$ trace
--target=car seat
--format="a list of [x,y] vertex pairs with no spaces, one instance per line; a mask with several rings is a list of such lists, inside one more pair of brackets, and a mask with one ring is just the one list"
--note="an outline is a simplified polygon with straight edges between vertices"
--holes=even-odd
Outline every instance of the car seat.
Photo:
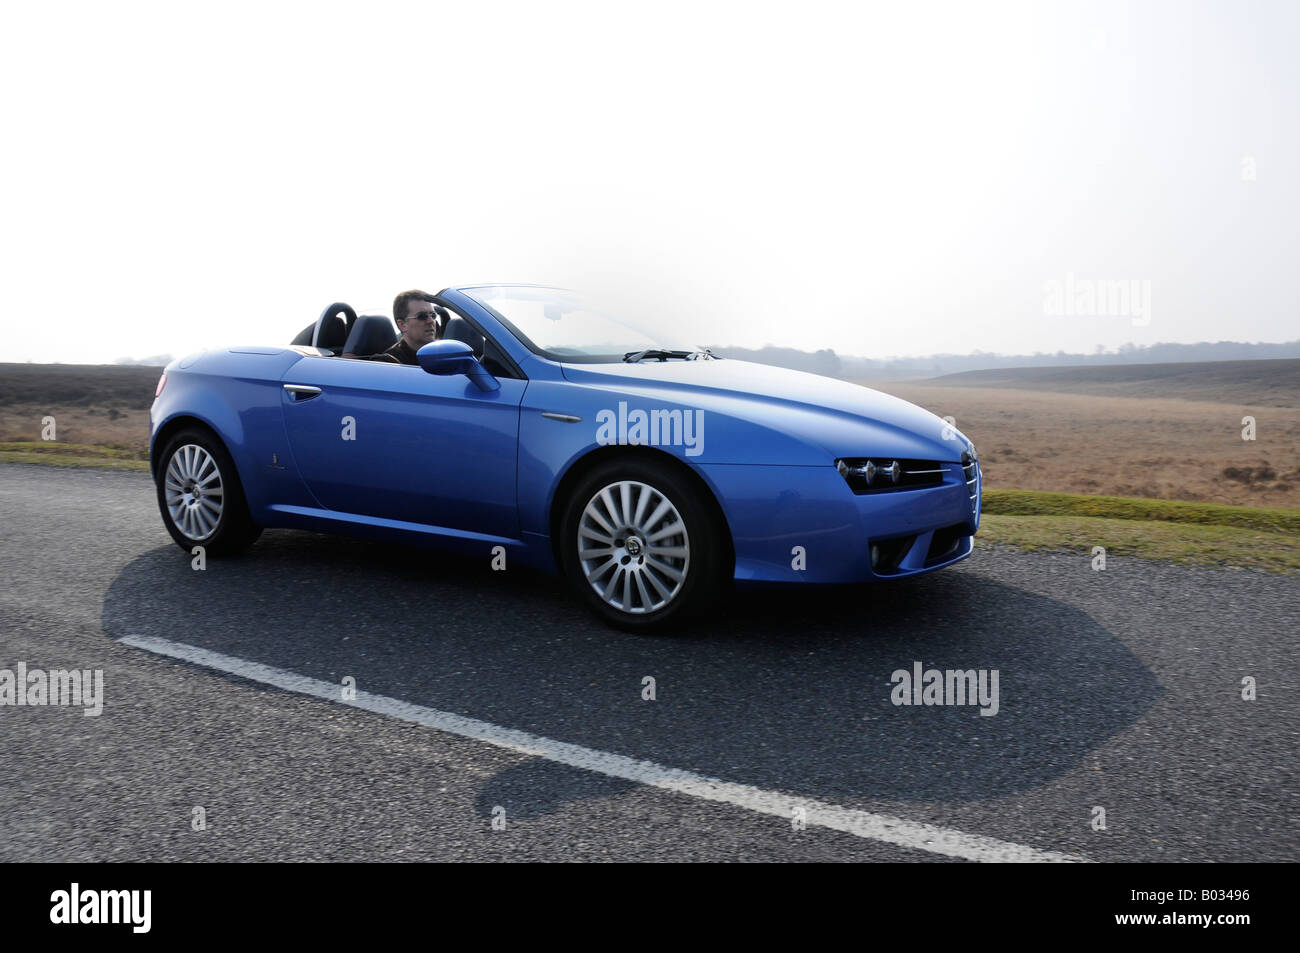
[[385,351],[396,342],[398,335],[391,319],[381,315],[361,315],[356,320],[343,346],[342,355],[346,357],[368,357]]

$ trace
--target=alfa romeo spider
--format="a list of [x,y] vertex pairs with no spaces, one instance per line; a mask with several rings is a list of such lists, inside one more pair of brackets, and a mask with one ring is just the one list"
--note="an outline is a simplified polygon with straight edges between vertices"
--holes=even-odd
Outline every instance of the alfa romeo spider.
[[174,361],[164,369],[151,410],[151,463],[161,515],[171,537],[188,552],[199,545],[214,556],[249,548],[265,527],[300,529],[442,548],[482,562],[561,573],[593,611],[615,625],[634,629],[666,623],[709,603],[725,586],[845,584],[899,579],[943,568],[969,556],[980,519],[981,477],[975,446],[948,422],[910,403],[849,382],[718,356],[592,307],[574,292],[537,286],[504,284],[447,288],[432,297],[447,318],[441,338],[418,349],[418,367],[368,360],[396,342],[398,332],[387,314],[359,314],[345,303],[331,304],[289,344],[215,349]]

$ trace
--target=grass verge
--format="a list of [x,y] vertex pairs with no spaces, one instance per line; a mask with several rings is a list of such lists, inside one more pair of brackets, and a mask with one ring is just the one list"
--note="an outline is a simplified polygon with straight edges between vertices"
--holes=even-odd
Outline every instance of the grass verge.
[[104,446],[63,443],[56,441],[2,441],[0,445],[0,462],[38,463],[47,465],[89,467],[124,470],[149,470],[147,454],[137,451]]
[[1238,506],[1141,498],[1099,496],[1010,489],[987,489],[983,495],[983,513],[1023,516],[1090,517],[1111,519],[1222,526],[1261,530],[1267,532],[1300,534],[1300,510]]
[[1108,555],[1125,555],[1188,564],[1257,568],[1275,572],[1300,571],[1300,511],[1134,498],[1092,496],[1020,490],[987,490],[978,540],[1032,550],[1056,550],[1091,554],[1093,546],[1104,546]]

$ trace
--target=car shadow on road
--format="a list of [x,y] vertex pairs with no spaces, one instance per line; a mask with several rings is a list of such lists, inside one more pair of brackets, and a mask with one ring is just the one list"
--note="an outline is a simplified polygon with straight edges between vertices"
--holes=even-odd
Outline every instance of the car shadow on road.
[[[363,690],[561,740],[738,782],[846,803],[862,799],[979,801],[1032,789],[1075,767],[1086,754],[1142,717],[1157,701],[1162,687],[1125,645],[1086,614],[1062,602],[1004,584],[975,569],[950,571],[886,586],[812,591],[740,592],[675,635],[636,635],[607,628],[587,612],[556,578],[515,569],[499,572],[423,550],[307,533],[271,530],[247,554],[192,570],[190,557],[171,546],[147,552],[126,566],[109,587],[102,611],[103,630],[114,639],[135,635],[162,637],[336,683],[351,675]],[[998,671],[998,713],[983,716],[978,705],[898,705],[892,673],[922,669]],[[501,779],[518,814],[521,790],[531,789],[534,808],[621,789],[537,766]]]

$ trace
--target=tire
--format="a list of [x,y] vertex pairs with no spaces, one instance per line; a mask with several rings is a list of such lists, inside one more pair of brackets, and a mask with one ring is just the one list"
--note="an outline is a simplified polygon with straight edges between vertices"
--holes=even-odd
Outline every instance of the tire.
[[193,427],[179,431],[170,438],[160,458],[156,482],[156,495],[164,524],[175,542],[188,553],[196,546],[203,546],[207,554],[218,556],[240,553],[256,540],[263,530],[252,521],[233,460],[220,440],[209,430]]
[[571,491],[561,518],[559,551],[562,571],[582,600],[607,622],[626,630],[644,630],[686,617],[717,596],[725,547],[718,522],[696,488],[675,469],[652,460],[630,458],[612,460],[598,465]]

